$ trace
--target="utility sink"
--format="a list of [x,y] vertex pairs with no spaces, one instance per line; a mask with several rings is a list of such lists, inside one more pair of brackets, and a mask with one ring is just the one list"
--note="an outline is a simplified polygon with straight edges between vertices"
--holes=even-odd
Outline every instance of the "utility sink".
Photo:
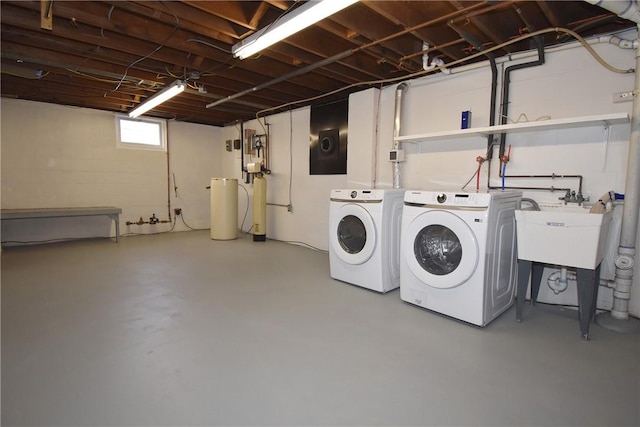
[[540,205],[540,210],[515,210],[517,236],[518,258],[531,261],[594,270],[602,262],[606,238],[613,214],[611,210],[604,213],[590,213],[589,208],[574,205],[554,204],[552,205]]

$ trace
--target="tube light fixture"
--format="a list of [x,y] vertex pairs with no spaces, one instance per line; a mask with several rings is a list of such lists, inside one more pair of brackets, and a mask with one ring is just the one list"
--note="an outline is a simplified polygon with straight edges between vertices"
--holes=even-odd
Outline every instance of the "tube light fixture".
[[176,80],[169,86],[163,89],[146,100],[128,113],[129,117],[134,118],[139,116],[154,108],[173,97],[184,91],[186,87],[185,83],[180,80]]
[[284,15],[281,19],[235,44],[232,48],[233,56],[241,59],[245,59],[268,47],[325,18],[357,2],[359,0],[309,0],[303,5],[289,13]]

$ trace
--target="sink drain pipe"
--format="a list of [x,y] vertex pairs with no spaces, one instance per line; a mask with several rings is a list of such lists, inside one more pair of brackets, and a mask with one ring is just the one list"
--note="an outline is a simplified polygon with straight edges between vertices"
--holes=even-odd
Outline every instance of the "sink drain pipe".
[[[636,67],[632,109],[631,126],[625,187],[625,201],[623,208],[620,242],[618,249],[618,255],[615,261],[616,270],[611,315],[614,319],[623,320],[629,320],[629,304],[631,287],[633,282],[633,270],[636,250],[635,246],[637,237],[640,195],[640,99],[638,94],[640,89],[640,45],[635,50]],[[637,26],[640,32],[640,25]]]
[[[640,328],[640,321],[629,322],[629,305],[631,289],[633,283],[637,236],[640,207],[640,61],[640,44],[636,40],[631,44],[635,49],[635,76],[632,111],[625,189],[625,202],[623,206],[620,241],[618,248],[618,255],[615,260],[615,276],[612,308],[610,313],[605,313],[597,317],[597,321],[601,326],[621,332],[637,332]],[[597,5],[637,24],[636,28],[640,34],[640,8],[637,1],[633,0],[622,1],[602,0],[585,0],[589,3]],[[635,290],[640,293],[640,288]]]

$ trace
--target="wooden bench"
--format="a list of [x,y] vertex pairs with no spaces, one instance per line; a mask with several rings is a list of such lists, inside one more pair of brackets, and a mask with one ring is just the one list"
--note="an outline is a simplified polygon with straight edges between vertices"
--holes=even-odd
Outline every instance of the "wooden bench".
[[119,219],[122,209],[113,207],[76,207],[72,208],[33,208],[11,209],[0,209],[0,220],[3,221],[7,220],[48,218],[67,217],[100,216],[104,215],[109,217],[115,222],[116,239],[116,243],[119,242],[120,232]]

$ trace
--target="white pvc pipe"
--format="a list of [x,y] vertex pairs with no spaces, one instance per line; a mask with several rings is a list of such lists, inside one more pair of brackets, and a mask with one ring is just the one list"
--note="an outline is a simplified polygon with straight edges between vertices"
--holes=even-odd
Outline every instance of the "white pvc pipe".
[[[616,319],[623,320],[629,320],[629,304],[631,287],[633,282],[633,268],[635,256],[635,247],[637,236],[640,207],[640,139],[640,47],[636,47],[636,54],[635,79],[631,123],[631,130],[629,143],[625,190],[625,202],[623,206],[620,241],[618,249],[618,256],[615,261],[616,269],[611,316]],[[640,24],[638,28],[640,33]]]
[[[607,44],[612,44],[624,49],[635,49],[640,43],[638,40],[629,40],[623,39],[615,35],[604,35],[584,40],[590,45]],[[457,74],[488,67],[491,63],[487,60],[455,67],[441,70],[444,74]],[[501,64],[539,56],[538,49],[511,54],[501,57],[495,59],[496,64]],[[548,48],[545,48],[545,53],[554,53],[577,48],[584,47],[579,41],[575,41]],[[412,82],[412,86],[418,86],[426,84],[432,84],[433,82],[427,78],[416,80]],[[432,74],[425,77],[439,78],[439,75]]]
[[[568,286],[569,275],[568,274],[567,267],[562,267],[561,270],[556,270],[550,274],[547,280],[548,285],[556,295],[561,292],[565,291]],[[575,280],[575,275],[572,275],[571,280]]]
[[640,24],[640,13],[637,1],[633,0],[587,0],[585,1],[591,4],[596,5],[610,11],[623,18],[631,21]]
[[[445,65],[444,61],[440,58],[434,58],[430,63],[428,53],[425,52],[422,57],[423,66],[423,70],[426,71]],[[429,44],[423,42],[423,50],[426,51],[430,48]],[[450,74],[450,71],[446,68],[442,68],[440,71],[445,74]]]

